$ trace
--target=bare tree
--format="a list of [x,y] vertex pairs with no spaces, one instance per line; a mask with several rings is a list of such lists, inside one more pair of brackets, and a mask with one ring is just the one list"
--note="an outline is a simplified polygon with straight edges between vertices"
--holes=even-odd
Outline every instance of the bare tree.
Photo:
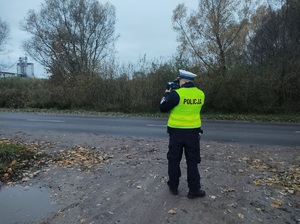
[[268,78],[268,83],[272,91],[276,94],[277,98],[272,102],[275,102],[280,106],[292,105],[291,108],[300,108],[299,99],[299,88],[300,78],[299,79],[300,66],[300,2],[296,0],[284,0],[282,4],[281,8],[275,10],[270,7],[263,7],[259,9],[252,19],[254,25],[253,34],[249,42],[247,51],[251,64],[260,68],[264,68],[265,74],[272,74]]
[[192,11],[189,16],[187,10],[184,4],[179,4],[173,12],[173,27],[178,34],[178,39],[180,43],[179,52],[181,55],[188,54],[192,58],[196,59],[199,64],[207,69],[214,70],[214,72],[224,76],[226,75],[230,55],[234,50],[236,53],[236,47],[242,47],[243,44],[247,35],[248,18],[250,14],[250,6],[251,2],[247,0],[243,1],[233,0],[199,0],[197,11]]
[[[1,17],[0,19],[0,53],[1,55],[4,51],[5,53],[5,47],[7,40],[9,36],[9,32],[10,32],[9,26],[6,22],[1,20]],[[4,67],[5,67],[0,61],[0,70]]]
[[262,66],[270,64],[274,64],[277,66],[282,65],[283,76],[284,75],[286,64],[294,60],[299,60],[300,54],[300,8],[300,2],[293,0],[288,0],[280,7],[282,8],[276,10],[269,7],[261,7],[252,18],[252,23],[253,35],[252,35],[248,45],[248,51],[252,63]]
[[114,33],[115,29],[115,7],[108,3],[102,4],[95,0],[45,0],[45,4],[42,4],[39,13],[32,10],[29,11],[25,23],[21,24],[23,29],[32,35],[31,39],[24,42],[24,49],[31,57],[46,67],[49,72],[56,75],[69,77],[78,74],[94,74],[98,72],[104,59],[114,53],[114,44],[117,38]]
[[9,32],[10,30],[8,24],[4,21],[1,20],[1,17],[0,20],[0,53],[4,51],[4,47],[9,36]]

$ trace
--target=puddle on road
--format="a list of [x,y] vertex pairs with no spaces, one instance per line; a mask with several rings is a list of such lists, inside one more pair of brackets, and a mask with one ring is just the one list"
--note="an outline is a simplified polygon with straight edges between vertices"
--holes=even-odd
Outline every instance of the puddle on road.
[[29,223],[36,221],[44,217],[48,214],[57,210],[56,205],[52,203],[51,195],[46,189],[32,186],[27,187],[19,186],[14,186],[9,188],[2,188],[0,191],[0,224],[6,224]]

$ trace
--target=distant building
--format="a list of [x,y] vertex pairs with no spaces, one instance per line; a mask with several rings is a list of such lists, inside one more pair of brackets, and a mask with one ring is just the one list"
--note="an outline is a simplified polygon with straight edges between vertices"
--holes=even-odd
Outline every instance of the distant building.
[[19,57],[19,59],[17,65],[17,73],[9,72],[0,71],[0,78],[3,77],[27,77],[34,78],[34,64],[32,63],[28,63],[27,61],[27,57]]
[[27,57],[22,58],[21,56],[19,59],[19,63],[17,63],[17,75],[23,77],[34,77],[34,64],[32,63],[28,63],[27,61]]
[[16,73],[8,72],[4,72],[0,71],[0,78],[3,77],[15,77],[18,75]]

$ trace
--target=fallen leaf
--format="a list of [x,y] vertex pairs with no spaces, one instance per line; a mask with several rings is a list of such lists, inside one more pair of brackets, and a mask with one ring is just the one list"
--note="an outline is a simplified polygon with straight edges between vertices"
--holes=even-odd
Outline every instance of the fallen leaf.
[[260,208],[256,208],[257,213],[258,212],[262,212],[262,209]]
[[256,186],[260,186],[262,182],[260,179],[255,179],[257,180],[253,180],[253,182]]
[[271,207],[273,208],[277,208],[281,206],[283,202],[283,201],[279,199],[276,199],[272,202]]
[[244,215],[240,213],[238,215],[239,218],[243,219],[244,217]]
[[169,214],[174,215],[178,213],[176,211],[171,209],[171,210],[168,211]]
[[234,192],[236,190],[233,188],[228,188],[223,191],[225,193]]
[[261,178],[258,180],[254,180],[253,182],[256,186],[265,185],[276,187],[281,186],[284,188],[287,193],[293,194],[297,194],[300,190],[300,166],[295,164],[288,164],[284,161],[280,161],[279,162],[277,158],[273,158],[267,155],[268,160],[260,159],[254,159],[246,161],[249,165],[248,167],[251,169],[256,169],[262,172],[266,172],[266,178]]
[[212,195],[209,197],[214,200],[216,200],[217,197]]
[[23,177],[25,178],[22,178],[22,182],[26,182],[30,180],[31,179],[27,177]]
[[265,169],[269,168],[268,167],[264,165],[260,165],[258,168],[258,170],[262,172],[266,170]]
[[210,168],[211,167],[209,167],[205,169],[204,172],[208,172]]

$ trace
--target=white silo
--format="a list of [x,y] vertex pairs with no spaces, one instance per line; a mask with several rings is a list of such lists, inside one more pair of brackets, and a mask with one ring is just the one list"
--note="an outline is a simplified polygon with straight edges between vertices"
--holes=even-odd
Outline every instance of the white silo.
[[34,64],[32,63],[28,63],[27,61],[27,57],[19,57],[19,62],[17,64],[17,74],[18,76],[27,77],[34,77]]

